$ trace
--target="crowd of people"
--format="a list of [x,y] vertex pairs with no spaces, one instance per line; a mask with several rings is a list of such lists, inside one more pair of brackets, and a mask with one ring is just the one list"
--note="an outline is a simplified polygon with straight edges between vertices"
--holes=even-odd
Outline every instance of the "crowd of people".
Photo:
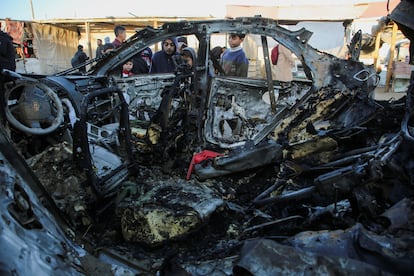
[[[169,37],[162,42],[162,49],[154,53],[149,46],[138,53],[125,63],[121,69],[121,77],[129,77],[137,74],[154,73],[171,73],[176,70],[176,66],[173,56],[179,54],[188,62],[195,63],[196,51],[188,45],[187,37],[182,37]],[[231,33],[228,37],[228,43],[229,47],[218,46],[212,49],[210,53],[213,61],[220,70],[216,69],[214,73],[228,76],[247,77],[249,65],[249,61],[243,49],[242,44],[245,38],[244,34]],[[277,45],[272,51],[272,55],[277,49],[277,62],[274,61],[272,56],[272,78],[286,84],[292,80],[292,74],[291,69],[293,65],[293,59],[290,51],[281,45]],[[15,51],[12,43],[13,39],[10,35],[0,30],[0,69],[16,70]],[[111,42],[110,37],[105,37],[104,41],[98,37],[95,58],[99,59],[107,53],[119,47],[126,41],[127,35],[127,29],[123,26],[119,25],[114,28],[115,39]],[[71,60],[72,66],[78,68],[79,72],[86,73],[85,61],[90,59],[84,51],[83,45],[78,45],[77,51]],[[185,57],[191,56],[191,60]]]
[[[153,73],[171,73],[175,71],[176,67],[173,56],[179,54],[183,55],[186,49],[193,53],[193,59],[195,59],[195,51],[188,46],[187,37],[172,37],[165,39],[162,43],[162,49],[154,53],[149,46],[128,60],[121,70],[121,77],[127,77],[138,74]],[[243,49],[242,44],[245,38],[244,34],[231,33],[228,37],[228,43],[229,47],[216,46],[211,50],[210,54],[216,69],[214,73],[220,75],[242,77],[247,77],[249,65],[249,61]],[[291,52],[286,48],[281,45],[276,45],[272,50],[272,55],[276,52],[278,57],[275,63],[272,56],[272,78],[284,84],[292,81],[292,74],[291,69],[294,64]],[[16,70],[15,51],[12,36],[0,30],[0,69]],[[107,53],[121,46],[126,41],[127,35],[126,27],[118,25],[114,29],[115,39],[111,42],[110,37],[105,37],[104,41],[98,37],[95,58],[99,59]],[[86,73],[85,61],[90,59],[84,51],[83,45],[78,45],[77,50],[71,60],[72,66],[78,68],[79,72]]]
[[[184,55],[186,49],[192,53],[192,58],[195,59],[195,51],[188,46],[188,42],[186,37],[170,37],[165,39],[161,44],[162,49],[154,53],[149,46],[135,55],[122,66],[121,71],[121,77],[129,77],[137,74],[154,73],[171,73],[176,71],[176,65],[174,59],[174,55]],[[242,44],[245,38],[245,34],[237,33],[231,33],[228,37],[228,43],[229,47],[218,46],[212,49],[210,53],[214,64],[216,75],[220,75],[240,77],[248,77],[249,60],[243,48]],[[272,55],[277,49],[278,57],[278,62],[272,62],[272,79],[285,83],[292,81],[292,74],[291,69],[294,64],[291,53],[287,48],[277,45],[272,51]],[[110,51],[119,47],[126,41],[127,35],[127,31],[125,27],[119,25],[114,28],[115,39],[111,42],[109,37],[105,37],[103,41],[97,38],[96,58],[100,58]],[[72,60],[72,65],[75,67],[89,59],[83,51],[83,46],[79,44],[78,49]],[[85,72],[85,66],[78,68],[81,73]]]

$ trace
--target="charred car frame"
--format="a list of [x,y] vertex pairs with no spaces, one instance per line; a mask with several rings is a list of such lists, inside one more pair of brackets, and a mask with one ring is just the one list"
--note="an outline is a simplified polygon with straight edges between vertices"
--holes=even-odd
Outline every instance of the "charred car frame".
[[[50,76],[27,76],[4,70],[1,74],[2,104],[1,145],[1,207],[0,243],[5,250],[0,255],[1,271],[7,274],[83,274],[106,273],[206,275],[267,275],[310,272],[331,274],[366,273],[392,273],[407,274],[414,269],[412,251],[414,162],[412,157],[414,136],[413,105],[414,87],[410,86],[405,97],[397,100],[378,101],[372,96],[379,79],[373,67],[359,62],[356,51],[348,61],[317,50],[307,43],[312,34],[305,29],[292,32],[279,26],[275,20],[256,17],[233,19],[168,23],[157,29],[149,27],[137,32],[121,47],[92,62],[86,75],[76,75],[73,69]],[[240,78],[216,75],[220,65],[210,58],[211,38],[214,34],[237,32],[260,37],[266,75],[262,78]],[[197,57],[194,70],[188,71],[178,58],[176,72],[169,74],[145,74],[119,78],[119,66],[144,49],[169,37],[194,35]],[[293,81],[287,89],[272,79],[268,42],[271,38],[288,48],[302,63],[307,79]]]

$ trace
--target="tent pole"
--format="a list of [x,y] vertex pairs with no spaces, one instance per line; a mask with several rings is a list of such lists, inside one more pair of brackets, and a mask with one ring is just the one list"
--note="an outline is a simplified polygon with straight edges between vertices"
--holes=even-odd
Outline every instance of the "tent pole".
[[392,76],[393,70],[394,56],[396,40],[397,24],[393,22],[392,23],[392,33],[390,49],[390,57],[388,61],[387,71],[386,78],[385,88],[385,92],[389,92],[391,76]]
[[91,58],[93,58],[92,54],[91,39],[90,26],[90,22],[85,22],[85,27],[86,35],[88,50],[88,56]]
[[32,20],[35,20],[34,6],[33,5],[32,0],[30,0],[30,4],[31,10]]
[[373,62],[375,70],[377,70],[378,64],[379,48],[380,48],[381,34],[383,32],[378,32],[376,37],[375,44],[375,48],[373,56],[374,56],[374,62]]
[[[155,29],[159,27],[158,25],[158,21],[157,18],[154,17],[153,26],[154,30]],[[155,44],[155,49],[154,49],[156,53],[159,49],[158,44],[158,43]]]

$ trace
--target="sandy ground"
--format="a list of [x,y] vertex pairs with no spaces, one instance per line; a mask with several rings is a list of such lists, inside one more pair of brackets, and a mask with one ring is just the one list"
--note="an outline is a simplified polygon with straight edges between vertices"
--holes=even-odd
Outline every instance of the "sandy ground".
[[375,100],[387,100],[394,99],[396,100],[406,95],[406,92],[392,92],[392,91],[391,87],[388,92],[385,92],[385,87],[377,87],[375,90],[373,95]]

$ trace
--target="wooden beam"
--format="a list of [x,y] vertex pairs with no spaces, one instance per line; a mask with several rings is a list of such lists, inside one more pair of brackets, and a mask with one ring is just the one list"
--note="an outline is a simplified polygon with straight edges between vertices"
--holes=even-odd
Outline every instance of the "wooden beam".
[[[157,18],[154,18],[153,21],[153,27],[154,29],[158,28],[158,23],[159,25]],[[155,52],[159,51],[158,43],[155,44],[155,48],[154,50]]]
[[88,55],[91,59],[93,58],[92,54],[91,39],[90,22],[85,22],[86,37],[88,50]]
[[202,20],[213,19],[213,17],[154,17],[127,17],[115,18],[109,17],[107,18],[95,18],[61,19],[39,20],[35,20],[36,23],[51,24],[80,24],[85,22],[96,23],[110,23],[118,25],[119,24],[123,25],[130,23],[130,24],[141,23],[147,25],[151,22],[157,21],[158,22],[177,22],[186,20],[190,21],[195,20]]
[[49,24],[58,27],[75,31],[79,31],[82,33],[86,33],[86,22],[90,23],[89,24],[90,31],[92,34],[97,33],[104,33],[113,32],[113,27],[116,25],[121,25],[125,26],[128,32],[134,32],[141,29],[152,25],[157,28],[167,22],[191,21],[196,20],[196,21],[214,19],[213,17],[138,17],[140,18],[132,17],[122,17],[120,18],[109,17],[105,18],[95,18],[73,19],[58,19],[38,20],[30,21],[35,23],[44,24]]
[[390,57],[388,61],[387,72],[386,77],[385,88],[385,92],[389,92],[390,84],[393,71],[394,58],[395,52],[396,37],[397,29],[397,24],[393,22],[392,23],[392,33],[390,49]]
[[373,55],[374,56],[374,60],[373,62],[375,70],[377,70],[378,64],[378,60],[379,52],[381,37],[382,32],[378,32],[376,38],[375,43],[375,47]]

